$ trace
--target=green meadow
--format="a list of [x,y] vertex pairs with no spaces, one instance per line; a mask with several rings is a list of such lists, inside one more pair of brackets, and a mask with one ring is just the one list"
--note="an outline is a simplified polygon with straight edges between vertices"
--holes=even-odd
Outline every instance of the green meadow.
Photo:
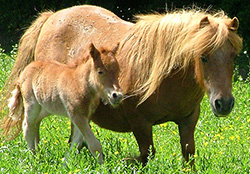
[[[132,133],[118,133],[103,129],[92,123],[91,122],[92,129],[96,136],[101,142],[105,156],[105,163],[101,165],[97,162],[86,148],[78,152],[75,148],[71,151],[66,166],[62,160],[69,149],[68,140],[70,132],[70,121],[66,118],[55,116],[48,117],[43,120],[40,128],[41,141],[40,142],[40,151],[35,155],[30,152],[24,139],[22,133],[15,139],[8,142],[0,141],[0,173],[6,174],[33,173],[41,173],[45,174],[58,173],[72,174],[79,173],[160,173],[193,173],[208,174],[213,173],[217,174],[222,173],[234,174],[239,173],[250,173],[250,86],[249,84],[250,80],[244,81],[239,78],[233,85],[233,91],[236,101],[235,106],[231,114],[225,118],[218,118],[214,116],[210,108],[207,96],[206,95],[201,105],[201,114],[196,129],[195,135],[196,149],[195,161],[197,171],[195,172],[190,169],[189,165],[183,162],[179,140],[178,129],[174,123],[170,122],[155,126],[153,130],[154,140],[156,151],[155,159],[149,160],[147,167],[143,167],[139,164],[132,164],[123,159],[139,154],[137,143]],[[16,56],[16,47],[13,47],[13,51],[7,55],[0,47],[0,90],[10,72]]]

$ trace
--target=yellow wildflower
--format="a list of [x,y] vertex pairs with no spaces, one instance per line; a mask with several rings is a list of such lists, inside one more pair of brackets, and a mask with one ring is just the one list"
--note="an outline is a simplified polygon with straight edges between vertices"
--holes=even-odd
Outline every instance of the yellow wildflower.
[[78,173],[80,170],[81,169],[78,169],[74,170],[74,173]]
[[235,136],[233,136],[229,137],[230,140],[234,140],[235,138]]
[[238,135],[236,135],[237,140],[240,140],[240,136]]
[[163,127],[167,127],[167,123],[164,123],[159,126]]

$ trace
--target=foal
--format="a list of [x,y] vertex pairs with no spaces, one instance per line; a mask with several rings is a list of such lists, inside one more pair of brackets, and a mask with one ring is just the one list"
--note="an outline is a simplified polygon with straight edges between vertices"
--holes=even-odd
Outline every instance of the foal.
[[[96,157],[99,155],[98,162],[103,163],[103,156],[101,144],[95,137],[89,125],[89,119],[98,106],[100,99],[114,107],[121,103],[123,96],[118,82],[119,66],[115,58],[115,52],[117,51],[118,45],[111,51],[104,49],[98,51],[92,43],[89,48],[90,50],[89,54],[86,58],[71,65],[66,65],[53,61],[43,62],[39,61],[33,62],[26,67],[20,76],[12,97],[9,102],[10,116],[13,120],[22,121],[24,136],[29,148],[33,151],[38,148],[39,138],[39,128],[41,120],[45,117],[53,114],[65,116],[69,117],[73,124],[81,133],[86,142],[91,153]],[[70,147],[73,148],[73,142]]]

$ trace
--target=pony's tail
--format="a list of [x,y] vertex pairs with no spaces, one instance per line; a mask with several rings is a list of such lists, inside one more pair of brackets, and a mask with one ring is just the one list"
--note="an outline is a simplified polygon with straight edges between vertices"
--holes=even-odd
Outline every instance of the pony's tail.
[[8,140],[14,139],[20,132],[22,128],[22,124],[24,117],[24,110],[23,99],[21,93],[20,87],[18,84],[15,89],[12,92],[12,97],[7,101],[9,101],[8,105],[9,109],[9,114],[5,117],[7,118],[0,120],[4,122],[1,123],[1,127],[3,130],[2,135],[6,137],[5,139]]
[[1,119],[3,114],[7,108],[8,102],[9,97],[10,99],[11,91],[13,91],[15,87],[15,83],[17,79],[20,74],[28,64],[34,60],[34,53],[39,35],[43,25],[46,21],[53,13],[54,12],[48,11],[48,12],[44,12],[39,15],[39,16],[33,23],[26,31],[22,37],[21,37],[18,48],[18,54],[13,68],[11,73],[8,78],[3,87],[0,94],[0,113],[1,115],[0,117]]

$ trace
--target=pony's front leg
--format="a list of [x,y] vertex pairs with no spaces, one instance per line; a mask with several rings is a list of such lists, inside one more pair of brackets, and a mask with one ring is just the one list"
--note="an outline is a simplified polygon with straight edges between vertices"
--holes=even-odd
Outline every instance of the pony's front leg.
[[140,152],[140,156],[137,159],[138,161],[143,163],[143,165],[146,165],[148,161],[149,157],[149,156],[153,158],[155,154],[155,149],[153,144],[152,129],[152,124],[143,119],[142,120],[138,118],[139,119],[133,120],[132,126],[132,130],[135,137],[137,141],[139,148]]
[[[86,141],[88,147],[93,156],[96,158],[98,157],[98,162],[102,164],[104,161],[104,155],[102,151],[102,147],[99,141],[95,138],[94,134],[91,129],[89,124],[89,120],[87,117],[83,116],[78,116],[80,117],[73,117],[72,121],[74,125],[74,127],[78,128],[81,133],[83,137]],[[78,139],[78,142],[82,142],[84,140],[82,139]],[[80,140],[82,141],[79,141]]]
[[[189,116],[177,122],[179,130],[180,140],[182,151],[183,157],[185,158],[186,162],[189,162],[193,169],[195,170],[194,160],[195,148],[194,134],[195,128],[200,112],[200,107],[197,107],[195,111]],[[189,158],[192,157],[192,161],[188,161],[191,159]]]

